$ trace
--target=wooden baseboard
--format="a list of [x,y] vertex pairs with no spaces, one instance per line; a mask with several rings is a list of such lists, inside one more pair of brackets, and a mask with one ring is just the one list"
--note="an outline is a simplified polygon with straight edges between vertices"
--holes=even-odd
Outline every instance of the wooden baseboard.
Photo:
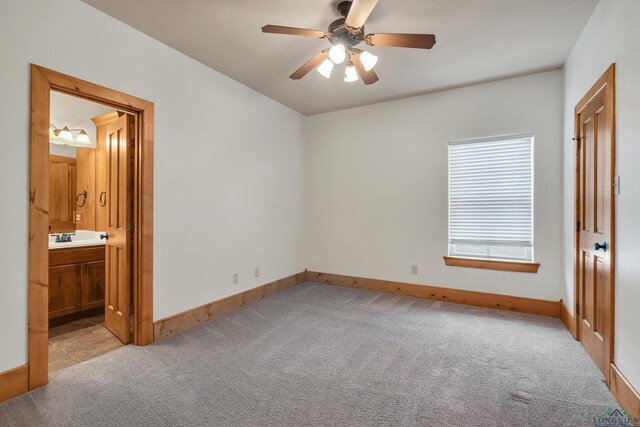
[[374,279],[307,271],[307,280],[310,281],[386,293],[409,296],[475,306],[560,318],[560,302],[480,292],[454,289]]
[[222,316],[230,312],[263,299],[274,294],[302,283],[306,280],[306,271],[236,294],[230,296],[154,322],[154,338],[157,340],[168,337],[217,317]]
[[[612,393],[622,408],[634,418],[634,424],[640,426],[640,395],[626,379],[613,363],[610,366],[609,388]],[[560,315],[562,322],[571,335],[577,339],[577,324],[575,318],[565,305],[561,300],[561,310]]]
[[635,425],[640,425],[640,393],[636,390],[631,385],[621,373],[615,365],[611,363],[610,390],[622,408],[633,417],[637,418]]
[[28,391],[29,387],[28,380],[28,365],[24,365],[19,367],[0,373],[0,402],[4,401],[24,393]]
[[562,300],[561,299],[560,306],[560,318],[562,322],[566,328],[573,337],[577,339],[576,326],[575,318],[574,317]]

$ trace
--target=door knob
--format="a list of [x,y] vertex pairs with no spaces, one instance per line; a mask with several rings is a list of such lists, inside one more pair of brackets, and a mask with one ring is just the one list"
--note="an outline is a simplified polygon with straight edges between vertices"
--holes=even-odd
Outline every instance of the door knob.
[[594,249],[596,250],[600,250],[601,249],[606,252],[607,248],[607,242],[600,243],[602,244],[596,242],[594,245]]
[[107,233],[103,233],[105,234],[100,234],[100,239],[103,239],[108,240],[108,238],[109,238]]

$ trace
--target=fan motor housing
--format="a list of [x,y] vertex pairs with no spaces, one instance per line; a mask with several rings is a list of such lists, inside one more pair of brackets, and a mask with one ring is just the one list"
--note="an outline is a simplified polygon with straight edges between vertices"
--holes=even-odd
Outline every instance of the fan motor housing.
[[342,44],[346,47],[352,47],[360,43],[364,38],[365,34],[365,30],[364,26],[355,31],[351,30],[345,25],[346,17],[351,6],[351,1],[344,1],[338,4],[338,10],[343,17],[336,20],[331,23],[328,28],[328,33],[332,34],[329,39],[332,44]]

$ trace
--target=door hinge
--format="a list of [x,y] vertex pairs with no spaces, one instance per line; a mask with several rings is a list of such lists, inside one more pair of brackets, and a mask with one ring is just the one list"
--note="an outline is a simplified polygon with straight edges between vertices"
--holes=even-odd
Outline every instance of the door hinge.
[[127,147],[130,148],[135,148],[135,138],[131,138],[128,142]]
[[577,224],[576,227],[576,231],[579,232],[580,232],[580,221],[578,220],[576,224]]
[[580,314],[580,305],[578,302],[576,305],[576,316],[579,316]]
[[613,181],[613,195],[617,195],[616,196],[620,194],[620,176],[614,176]]
[[577,149],[578,150],[582,149],[581,148],[581,143],[582,137],[576,136],[578,137],[574,137],[572,140],[576,141]]
[[133,232],[134,230],[134,223],[133,221],[129,221],[128,223],[127,221],[127,231],[129,232]]

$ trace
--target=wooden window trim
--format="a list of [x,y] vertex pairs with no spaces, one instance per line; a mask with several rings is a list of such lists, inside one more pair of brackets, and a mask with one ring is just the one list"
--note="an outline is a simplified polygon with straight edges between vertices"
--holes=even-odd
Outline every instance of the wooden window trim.
[[445,265],[450,266],[472,268],[496,270],[515,272],[533,273],[537,273],[540,263],[532,262],[527,262],[504,260],[494,260],[475,258],[444,256]]

